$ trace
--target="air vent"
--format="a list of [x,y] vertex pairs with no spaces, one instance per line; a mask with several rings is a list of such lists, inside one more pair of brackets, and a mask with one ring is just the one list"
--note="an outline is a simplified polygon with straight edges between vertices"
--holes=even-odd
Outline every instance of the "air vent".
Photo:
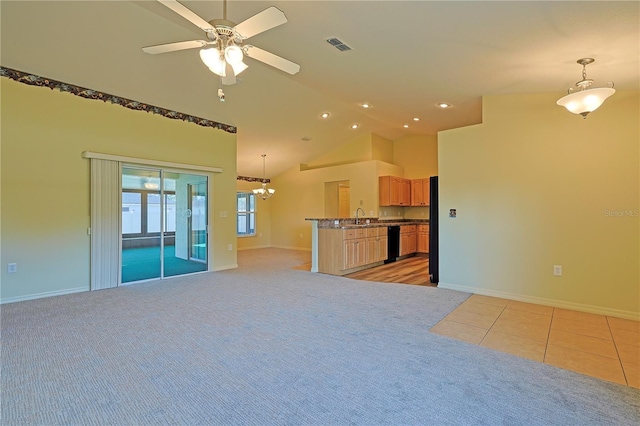
[[352,48],[339,39],[334,37],[325,40],[337,49],[341,51],[347,51],[352,50]]

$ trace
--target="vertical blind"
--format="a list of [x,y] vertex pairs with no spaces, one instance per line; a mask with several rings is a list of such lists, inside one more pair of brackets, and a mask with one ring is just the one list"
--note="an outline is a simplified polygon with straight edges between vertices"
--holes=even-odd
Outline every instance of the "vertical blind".
[[91,163],[91,280],[90,289],[94,290],[117,287],[120,280],[120,257],[121,253],[120,238],[121,204],[120,200],[121,188],[121,162],[92,158]]

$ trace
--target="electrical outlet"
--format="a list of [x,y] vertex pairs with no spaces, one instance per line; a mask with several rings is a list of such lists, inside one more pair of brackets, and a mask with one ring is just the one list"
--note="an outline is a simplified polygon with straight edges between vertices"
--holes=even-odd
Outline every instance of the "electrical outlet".
[[299,238],[302,239],[303,238],[303,234],[301,234],[303,233],[299,234]]
[[233,244],[229,244],[228,246],[228,250],[231,251],[233,250],[232,245]]
[[7,267],[7,273],[10,274],[17,273],[17,264],[15,263],[9,263]]
[[262,233],[259,233],[259,237],[262,237]]
[[563,272],[562,269],[562,265],[554,265],[553,268],[553,275],[558,277],[562,276]]

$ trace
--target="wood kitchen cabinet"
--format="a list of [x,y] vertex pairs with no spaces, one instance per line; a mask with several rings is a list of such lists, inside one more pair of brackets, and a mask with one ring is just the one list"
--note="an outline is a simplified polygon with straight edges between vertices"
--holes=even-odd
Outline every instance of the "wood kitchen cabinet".
[[400,227],[400,256],[411,254],[417,252],[417,229],[416,225],[406,225]]
[[380,264],[387,258],[387,227],[362,227],[364,228],[341,229],[318,229],[318,272],[336,275],[343,275]]
[[384,227],[367,228],[366,249],[366,264],[374,263],[386,260],[388,251],[387,227]]
[[411,206],[428,206],[430,203],[430,178],[424,178],[422,179],[415,179],[411,180]]
[[429,253],[429,225],[417,225],[417,253]]
[[344,270],[353,268],[359,266],[366,264],[366,240],[363,238],[356,238],[356,239],[343,240],[343,252],[344,254],[342,268],[340,268]]
[[379,206],[411,206],[411,180],[393,176],[381,176],[379,179]]

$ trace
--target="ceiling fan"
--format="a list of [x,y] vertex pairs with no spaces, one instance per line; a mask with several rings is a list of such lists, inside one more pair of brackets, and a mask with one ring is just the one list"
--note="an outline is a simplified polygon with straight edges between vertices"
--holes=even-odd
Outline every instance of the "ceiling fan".
[[231,85],[236,83],[236,76],[249,67],[243,62],[244,56],[257,60],[293,75],[300,71],[299,65],[274,54],[249,44],[243,44],[246,39],[283,24],[287,22],[287,18],[282,11],[273,6],[266,9],[238,24],[227,20],[226,5],[226,0],[223,1],[223,19],[215,19],[208,22],[177,1],[173,0],[156,0],[205,32],[206,40],[195,40],[143,47],[144,52],[150,54],[157,54],[188,49],[200,48],[200,57],[205,64],[212,72],[221,77],[221,83],[225,85]]

